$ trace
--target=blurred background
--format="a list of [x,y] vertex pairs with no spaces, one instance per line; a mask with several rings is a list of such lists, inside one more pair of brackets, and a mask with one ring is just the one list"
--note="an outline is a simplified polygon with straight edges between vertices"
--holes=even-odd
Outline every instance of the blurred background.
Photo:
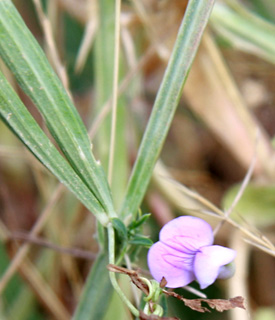
[[[252,161],[256,158],[253,174],[231,216],[241,228],[226,223],[217,234],[216,242],[237,249],[236,275],[228,281],[219,281],[205,291],[209,298],[226,298],[241,295],[246,299],[247,311],[238,310],[222,313],[200,314],[185,307],[180,303],[169,297],[169,313],[182,319],[239,319],[271,320],[275,318],[275,250],[272,244],[275,240],[275,148],[275,3],[271,0],[238,1],[217,1],[184,89],[180,103],[145,200],[141,209],[152,214],[143,231],[156,242],[160,226],[180,214],[198,214],[215,226],[219,221],[199,209],[205,198],[211,204],[225,210],[230,207]],[[70,319],[79,298],[84,282],[98,250],[95,232],[95,218],[49,174],[1,122],[0,128],[0,273],[3,277],[0,281],[0,319],[22,320],[26,319]],[[76,106],[91,135],[95,153],[106,167],[108,158],[109,132],[108,101],[111,95],[113,64],[114,2],[109,0],[46,0],[41,2],[44,11],[39,10],[39,1],[13,1],[25,22],[45,52],[49,60],[71,93]],[[117,177],[113,182],[112,188],[117,208],[121,202],[142,135],[148,119],[188,1],[181,0],[122,0],[121,29],[120,92],[117,133],[119,156],[116,160]],[[132,319],[115,295],[111,300],[104,319]],[[1,67],[23,101],[44,130],[42,118],[14,80],[12,75],[0,61]],[[193,198],[178,182],[203,196],[196,200],[200,205],[194,205]],[[136,265],[146,269],[146,252],[144,248]],[[9,282],[4,276],[16,265],[18,270]],[[128,280],[122,280],[122,284],[131,295]],[[185,297],[195,298],[193,294],[180,290]],[[29,234],[36,224],[36,232]]]

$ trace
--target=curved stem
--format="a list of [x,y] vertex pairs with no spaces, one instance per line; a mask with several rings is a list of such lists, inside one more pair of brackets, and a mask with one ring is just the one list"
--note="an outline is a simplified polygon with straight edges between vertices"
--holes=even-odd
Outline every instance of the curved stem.
[[[123,292],[122,291],[117,282],[116,277],[114,272],[109,272],[110,280],[113,286],[113,287],[120,297],[130,310],[134,316],[138,317],[139,316],[139,312],[127,298]],[[110,223],[107,228],[108,228],[108,243],[109,259],[109,263],[111,264],[115,264],[115,235],[113,227]]]

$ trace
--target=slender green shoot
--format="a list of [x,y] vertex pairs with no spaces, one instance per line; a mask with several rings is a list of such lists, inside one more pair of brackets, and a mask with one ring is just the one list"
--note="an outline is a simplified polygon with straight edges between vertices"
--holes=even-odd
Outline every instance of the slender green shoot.
[[111,125],[110,148],[109,154],[108,173],[108,181],[111,186],[112,181],[113,169],[114,164],[115,146],[116,129],[117,119],[117,107],[118,91],[119,69],[119,62],[120,40],[120,16],[121,4],[121,0],[116,0],[115,11],[115,41],[114,64],[113,84],[112,105],[112,116]]
[[[121,299],[127,306],[134,316],[138,317],[139,316],[139,312],[128,299],[123,292],[119,286],[114,272],[109,272],[110,278],[111,284],[112,282],[113,287],[120,297]],[[112,224],[108,224],[108,238],[109,244],[108,242],[109,262],[111,264],[115,264],[115,233]]]

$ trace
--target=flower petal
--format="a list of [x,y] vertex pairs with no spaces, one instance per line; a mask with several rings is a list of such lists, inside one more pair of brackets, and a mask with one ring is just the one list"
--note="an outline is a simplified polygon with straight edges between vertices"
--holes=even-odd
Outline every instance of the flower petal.
[[212,245],[214,246],[209,246],[203,247],[197,252],[194,262],[194,271],[196,278],[200,285],[201,289],[205,288],[212,284],[217,278],[219,274],[220,268],[229,263],[233,261],[236,255],[235,250],[216,245]]
[[210,225],[205,221],[199,218],[190,216],[182,216],[168,222],[160,231],[160,241],[173,248],[184,252],[195,253],[200,247],[212,245],[214,240],[213,236],[213,232]]
[[234,261],[230,263],[221,267],[219,270],[218,279],[226,279],[230,278],[234,275],[235,271],[235,265]]
[[175,288],[184,286],[196,279],[192,270],[193,268],[193,262],[195,255],[185,254],[174,249],[160,242],[156,242],[150,249],[148,253],[148,263],[149,269],[154,279],[160,282],[164,276],[168,284],[166,286],[170,288]]

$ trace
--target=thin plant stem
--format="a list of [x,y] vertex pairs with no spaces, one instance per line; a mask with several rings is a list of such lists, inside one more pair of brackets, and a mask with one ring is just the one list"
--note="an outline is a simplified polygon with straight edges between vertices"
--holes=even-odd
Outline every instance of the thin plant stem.
[[112,112],[110,146],[109,158],[108,169],[108,181],[111,186],[112,178],[114,161],[115,145],[116,127],[117,117],[117,109],[118,87],[119,65],[119,59],[120,37],[120,16],[121,4],[121,0],[116,0],[115,11],[115,41],[114,64],[113,84],[112,105]]
[[[121,299],[127,306],[134,316],[138,317],[139,316],[139,312],[127,298],[123,292],[122,291],[117,282],[116,277],[114,272],[109,272],[110,280],[112,284],[114,289],[120,297]],[[107,228],[108,230],[108,239],[109,243],[108,244],[109,260],[109,264],[115,264],[115,235],[113,227],[110,223]]]
[[62,247],[48,241],[42,238],[34,236],[30,236],[29,234],[20,232],[9,232],[8,236],[7,237],[14,240],[22,240],[28,243],[33,244],[50,249],[63,254],[70,255],[74,257],[92,261],[96,259],[97,255],[97,254],[91,252],[86,250],[84,250],[77,248],[72,248]]
[[69,81],[67,73],[65,68],[62,64],[55,44],[52,29],[50,22],[48,18],[43,11],[43,9],[40,0],[33,0],[33,3],[35,8],[45,37],[46,43],[49,49],[48,51],[50,55],[50,58],[57,73],[63,85],[71,99],[72,99],[72,95],[69,88]]
[[[138,306],[140,302],[139,293],[136,286],[132,283],[131,282],[131,287],[133,296],[135,301],[136,306]],[[129,270],[133,270],[132,269],[131,261],[128,255],[126,253],[124,257],[124,258],[126,265]]]
[[[256,164],[256,160],[257,160],[256,154],[254,154],[248,170],[244,179],[238,192],[231,205],[229,209],[225,211],[225,218],[226,218],[230,217],[229,216],[232,212],[241,198],[251,178]],[[225,219],[221,221],[220,221],[218,225],[216,227],[213,232],[214,236],[215,236],[225,222]],[[259,136],[259,132],[258,130],[256,139],[257,139],[256,143],[257,143]]]
[[85,25],[85,29],[84,34],[79,47],[74,68],[75,73],[78,74],[82,71],[84,67],[88,57],[88,55],[92,46],[94,42],[99,23],[98,18],[98,5],[97,1],[91,1],[87,3],[88,11],[88,20]]
[[204,293],[192,287],[187,285],[188,286],[184,286],[183,289],[195,295],[205,299],[207,298],[207,295]]
[[[144,54],[133,68],[131,68],[124,78],[120,83],[118,89],[118,96],[119,96],[123,93],[124,93],[127,88],[127,87],[139,70],[141,70],[146,64],[153,55],[155,52],[155,46],[150,46],[147,50],[145,54]],[[105,103],[101,109],[101,110],[94,120],[89,130],[89,137],[93,140],[102,123],[110,111],[112,102],[113,96],[110,96],[106,103]]]
[[[161,166],[160,161],[156,167],[155,175],[155,179],[158,186],[165,196],[177,209],[186,213],[191,214],[197,215],[198,213],[207,215],[208,216],[219,220],[223,220],[241,231],[245,236],[251,238],[245,240],[269,254],[275,257],[275,248],[271,241],[261,234],[262,233],[255,228],[252,228],[252,225],[244,226],[230,218],[225,216],[225,212],[224,212],[202,196],[186,187],[173,179],[168,173],[164,166]],[[181,205],[178,199],[181,198],[189,199],[188,206]],[[193,203],[192,200],[196,200]]]

